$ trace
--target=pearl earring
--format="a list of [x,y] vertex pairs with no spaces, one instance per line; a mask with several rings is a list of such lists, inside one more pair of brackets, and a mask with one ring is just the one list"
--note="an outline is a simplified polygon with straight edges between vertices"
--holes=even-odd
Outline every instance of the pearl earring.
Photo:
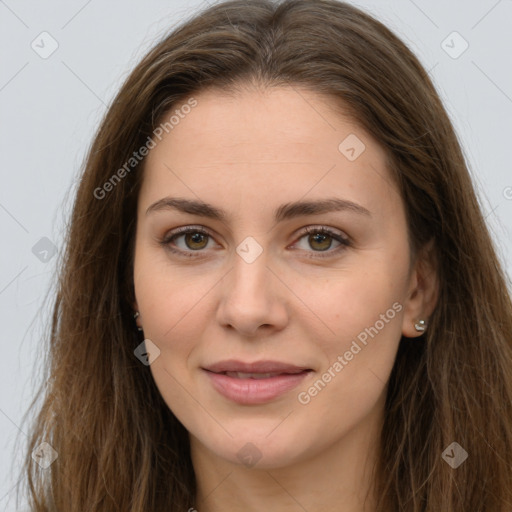
[[415,322],[414,326],[417,332],[424,332],[426,328],[426,324],[425,320],[421,319],[417,322]]
[[[133,316],[135,320],[140,316],[140,314],[137,310]],[[143,329],[142,327],[138,326],[137,327],[138,331],[142,331]]]

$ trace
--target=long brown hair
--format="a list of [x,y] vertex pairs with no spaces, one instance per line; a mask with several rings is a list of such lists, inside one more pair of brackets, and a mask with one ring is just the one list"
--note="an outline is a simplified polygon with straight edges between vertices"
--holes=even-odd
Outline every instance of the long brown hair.
[[[402,339],[390,379],[375,483],[380,511],[504,512],[512,510],[512,307],[506,280],[479,205],[458,139],[427,72],[408,48],[388,29],[366,13],[346,3],[329,0],[234,0],[214,5],[182,23],[152,49],[129,76],[107,112],[87,156],[68,228],[66,249],[60,265],[51,329],[46,341],[47,381],[39,389],[42,400],[31,426],[24,473],[33,512],[133,511],[185,511],[195,503],[195,479],[189,453],[188,435],[161,397],[149,371],[133,354],[140,341],[133,319],[133,253],[137,203],[145,161],[126,167],[132,155],[148,141],[165,115],[208,86],[229,91],[246,84],[303,87],[330,97],[382,145],[405,204],[412,255],[431,242],[440,282],[439,298],[425,335],[413,341]],[[30,453],[44,441],[58,453],[58,458],[45,470],[35,463]],[[455,469],[444,461],[441,453],[455,441],[468,452],[468,459]]]

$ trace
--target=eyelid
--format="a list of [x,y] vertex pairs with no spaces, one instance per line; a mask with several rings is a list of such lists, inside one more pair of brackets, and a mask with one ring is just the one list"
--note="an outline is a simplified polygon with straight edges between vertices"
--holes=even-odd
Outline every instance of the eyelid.
[[338,238],[346,242],[351,242],[350,237],[343,232],[335,228],[331,228],[330,226],[319,224],[321,225],[310,225],[303,228],[294,236],[304,236],[305,234],[322,233],[328,234]]

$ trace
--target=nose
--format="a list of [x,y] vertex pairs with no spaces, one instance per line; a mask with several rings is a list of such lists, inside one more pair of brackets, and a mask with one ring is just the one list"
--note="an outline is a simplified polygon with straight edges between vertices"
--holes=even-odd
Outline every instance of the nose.
[[287,325],[289,314],[287,308],[286,292],[287,288],[279,278],[277,271],[269,269],[265,251],[255,261],[248,263],[236,253],[234,260],[234,268],[223,277],[221,287],[221,299],[217,311],[217,321],[224,327],[233,329],[245,337],[253,337],[265,331],[269,332],[282,330]]

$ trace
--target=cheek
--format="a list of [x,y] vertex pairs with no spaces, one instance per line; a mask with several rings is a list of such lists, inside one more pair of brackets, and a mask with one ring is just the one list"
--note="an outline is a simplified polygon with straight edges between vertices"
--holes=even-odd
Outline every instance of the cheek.
[[309,277],[304,277],[294,282],[294,291],[298,297],[304,297],[304,301],[317,318],[318,325],[323,325],[322,334],[328,334],[327,338],[333,338],[335,345],[337,340],[346,340],[355,336],[379,321],[377,327],[381,330],[383,326],[380,320],[383,314],[387,332],[390,325],[397,326],[398,331],[400,312],[403,308],[403,291],[405,287],[404,274],[395,269],[385,268],[374,263],[370,265],[362,265],[358,268],[352,268],[324,281],[316,280],[313,288]]
[[[320,430],[324,428],[321,423],[326,421],[339,426],[340,431],[347,431],[368,415],[385,395],[386,385],[393,367],[401,334],[401,321],[403,306],[399,300],[399,286],[392,286],[393,280],[377,278],[381,274],[377,272],[372,286],[360,284],[369,282],[366,278],[359,280],[345,279],[336,286],[331,283],[329,300],[324,298],[322,311],[323,319],[335,333],[321,336],[319,330],[316,338],[317,348],[323,352],[321,369],[319,368],[315,380],[300,388],[297,396],[298,402],[313,423],[310,428]],[[310,337],[314,336],[314,332],[309,332]],[[318,422],[310,418],[317,417]]]
[[324,384],[330,389],[321,400],[342,401],[358,410],[368,401],[371,402],[379,396],[383,389],[392,369],[401,335],[403,310],[403,291],[405,284],[405,274],[400,271],[400,261],[396,260],[397,266],[390,263],[373,261],[373,265],[363,265],[357,270],[353,268],[348,272],[335,280],[331,280],[320,288],[308,291],[308,301],[312,304],[317,304],[315,312],[322,321],[322,327],[308,333],[311,339],[315,339],[323,354],[320,375],[320,382],[317,387],[321,389]]
[[[197,270],[183,268],[179,269],[168,262],[164,251],[144,249],[142,247],[136,255],[134,270],[135,295],[141,316],[145,336],[156,341],[167,344],[173,340],[180,339],[186,340],[180,333],[193,331],[199,324],[194,319],[199,315],[204,316],[204,309],[207,304],[206,296],[217,281],[212,274],[203,273],[199,276]],[[173,343],[172,346],[180,346]]]

